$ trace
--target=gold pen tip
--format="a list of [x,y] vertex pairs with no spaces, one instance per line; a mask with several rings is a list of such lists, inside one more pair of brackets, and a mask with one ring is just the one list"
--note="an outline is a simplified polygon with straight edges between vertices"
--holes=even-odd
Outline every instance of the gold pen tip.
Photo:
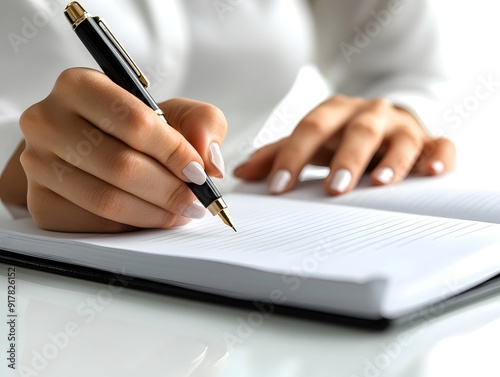
[[227,209],[227,205],[225,203],[222,198],[218,198],[218,199],[213,201],[207,208],[213,216],[218,215],[225,224],[230,227],[236,232],[237,232],[232,222],[232,220],[228,214],[226,213],[225,209]]
[[236,230],[229,215],[223,209],[217,213],[224,223],[230,227],[236,232]]

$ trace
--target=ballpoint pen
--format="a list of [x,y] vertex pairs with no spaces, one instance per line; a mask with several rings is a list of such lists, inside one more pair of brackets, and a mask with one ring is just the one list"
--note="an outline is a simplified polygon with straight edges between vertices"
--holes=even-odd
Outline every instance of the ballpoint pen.
[[[107,76],[114,82],[134,95],[152,109],[164,122],[168,124],[163,112],[146,89],[149,85],[148,80],[105,24],[101,18],[92,16],[77,2],[72,2],[66,7],[64,12],[75,32]],[[227,206],[216,186],[208,176],[205,183],[201,185],[189,182],[186,183],[204,207],[208,209],[213,216],[218,215],[226,225],[230,226],[236,231],[230,217],[226,212]]]

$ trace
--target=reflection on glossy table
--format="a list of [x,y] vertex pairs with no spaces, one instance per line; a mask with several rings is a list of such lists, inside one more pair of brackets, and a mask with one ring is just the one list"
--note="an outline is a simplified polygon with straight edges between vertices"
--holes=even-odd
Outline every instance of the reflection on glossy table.
[[[402,376],[487,375],[498,368],[496,353],[500,346],[500,297],[488,299],[441,316],[430,315],[411,326],[395,327],[383,333],[276,315],[263,315],[259,312],[203,303],[101,284],[16,267],[16,289],[17,375],[26,376],[174,376],[319,376]],[[8,266],[0,263],[0,292],[6,292]],[[5,314],[2,344],[7,340],[8,328]],[[2,356],[0,371],[8,371],[6,358]],[[7,299],[3,293],[3,308]]]

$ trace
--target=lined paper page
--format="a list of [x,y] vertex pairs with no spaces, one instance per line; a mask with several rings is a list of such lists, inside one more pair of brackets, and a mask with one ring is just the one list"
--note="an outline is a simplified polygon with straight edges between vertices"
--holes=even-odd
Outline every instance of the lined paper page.
[[[10,250],[18,250],[30,255],[113,271],[125,271],[132,276],[144,277],[231,296],[266,299],[273,288],[278,287],[285,291],[290,303],[342,310],[348,301],[351,310],[376,315],[379,308],[387,317],[394,317],[477,284],[500,272],[500,225],[494,224],[416,215],[257,195],[231,194],[225,196],[239,233],[223,225],[218,218],[210,216],[181,228],[166,230],[150,230],[120,234],[95,235],[46,232],[35,227],[31,220],[5,222],[0,230],[0,247]],[[300,288],[295,291],[290,277],[299,278]],[[458,283],[455,291],[447,289],[449,281]],[[253,276],[267,276],[267,282]],[[319,292],[311,287],[321,287]],[[357,299],[350,296],[355,291]]]
[[[188,258],[205,259],[282,273],[309,263],[316,265],[309,275],[332,279],[340,277],[357,280],[362,280],[377,276],[405,274],[414,269],[416,264],[432,262],[436,267],[459,260],[466,254],[472,254],[477,248],[492,242],[500,242],[500,226],[492,224],[404,214],[326,204],[310,203],[288,199],[238,194],[230,194],[225,197],[230,206],[230,212],[238,229],[237,233],[222,225],[218,218],[208,217],[182,228],[160,231],[148,231],[117,236],[98,236],[84,241],[146,253],[161,254]],[[316,258],[316,263],[310,259]]]
[[[366,182],[366,176],[361,187],[344,195],[333,197],[326,197],[321,180],[312,180],[299,183],[297,188],[283,197],[360,207],[425,215],[495,223],[500,224],[500,191],[474,188],[462,188],[458,187],[438,178],[419,178],[409,179],[395,185],[385,186],[373,186]],[[253,194],[267,195],[268,189],[265,184],[259,183],[255,184],[243,184],[238,187],[238,191]]]
[[367,190],[360,195],[355,195],[338,198],[335,202],[339,204],[352,205],[369,208],[377,208],[402,212],[463,219],[496,223],[500,223],[500,193],[488,190],[454,189],[441,187],[437,188],[423,188],[416,190],[410,190],[408,186],[403,189],[386,188],[382,190]]

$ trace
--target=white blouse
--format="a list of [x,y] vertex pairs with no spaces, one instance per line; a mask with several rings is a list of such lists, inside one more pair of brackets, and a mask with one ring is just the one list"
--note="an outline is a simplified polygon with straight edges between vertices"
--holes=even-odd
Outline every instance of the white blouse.
[[[217,0],[213,1],[179,0],[106,0],[82,0],[81,4],[92,14],[101,16],[152,82],[151,93],[158,102],[174,97],[186,97],[212,103],[224,111],[229,125],[227,137],[222,149],[227,161],[241,158],[242,147],[257,134],[267,117],[291,87],[300,68],[309,63],[316,64],[336,92],[353,96],[384,97],[414,112],[426,124],[444,77],[440,56],[437,25],[433,17],[430,1],[364,0]],[[73,32],[63,14],[67,0],[23,0],[2,2],[0,16],[0,75],[0,172],[22,136],[18,128],[18,119],[23,110],[42,99],[48,94],[61,71],[68,67],[85,66],[99,68]]]

